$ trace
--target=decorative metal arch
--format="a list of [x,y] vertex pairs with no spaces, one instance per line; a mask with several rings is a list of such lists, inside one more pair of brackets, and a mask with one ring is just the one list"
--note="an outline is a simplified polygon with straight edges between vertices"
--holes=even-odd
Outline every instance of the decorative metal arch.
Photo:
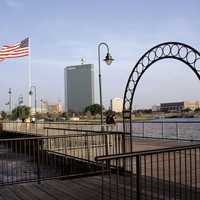
[[139,60],[136,64],[131,73],[128,80],[125,91],[124,95],[123,110],[123,124],[124,132],[132,133],[132,125],[131,121],[132,119],[131,114],[133,102],[133,100],[138,83],[140,79],[146,70],[154,63],[160,60],[168,58],[173,59],[179,60],[189,66],[196,75],[200,81],[200,54],[197,50],[190,46],[186,44],[177,42],[167,42],[158,45],[152,48],[145,53]]

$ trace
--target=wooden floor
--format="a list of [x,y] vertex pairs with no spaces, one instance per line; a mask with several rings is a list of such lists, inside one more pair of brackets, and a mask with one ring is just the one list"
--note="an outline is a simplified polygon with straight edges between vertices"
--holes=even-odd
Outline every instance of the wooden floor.
[[[188,145],[198,143],[200,142],[190,141],[184,141],[168,139],[163,139],[145,138],[138,138],[136,137],[132,139],[132,147],[134,152],[136,151],[140,151],[156,149],[166,148],[179,146],[182,145]],[[131,142],[127,141],[126,140],[126,144],[128,144]]]
[[[63,180],[52,180],[44,181],[40,184],[36,183],[30,183],[18,184],[7,186],[0,186],[0,200],[101,200],[101,185],[102,181],[101,176],[92,176],[90,177],[85,177],[73,179]],[[154,180],[153,181],[149,179],[147,182],[147,191],[141,195],[141,199],[152,200],[164,200],[179,199],[184,200],[188,199],[193,200],[200,200],[200,193],[199,188],[197,192],[191,191],[191,188],[185,188],[185,186],[181,189],[182,197],[180,197],[180,187],[178,186],[176,187],[177,191],[176,196],[177,197],[173,196],[174,192],[174,186],[176,185],[171,185],[171,194],[169,197],[169,189],[168,184],[162,185],[162,181],[158,182]],[[107,200],[109,199],[116,200],[114,199],[125,200],[129,200],[136,199],[136,189],[134,183],[132,187],[130,187],[130,178],[119,177],[118,189],[116,189],[116,177],[112,176],[110,178],[106,177],[104,179],[104,192],[103,199]],[[157,186],[159,184],[160,192],[158,195]],[[144,185],[141,188],[142,191],[144,189]],[[133,193],[132,197],[131,198],[130,193]],[[124,193],[126,191],[126,197],[125,197]],[[133,177],[134,182],[135,182],[135,177]],[[166,194],[163,196],[163,192]],[[148,186],[154,187],[152,188]]]
[[[17,184],[9,186],[0,186],[0,200],[97,200],[101,200],[101,185],[102,181],[100,176],[94,176],[92,177],[87,177],[68,180],[52,180],[41,182],[41,184],[31,183]],[[191,144],[188,142],[181,142],[173,140],[164,140],[145,138],[147,139],[141,138],[142,139],[136,138],[133,141],[133,151],[137,151],[155,149],[163,148],[168,147],[173,147],[178,145]],[[106,199],[109,199],[108,191],[109,181],[104,181],[104,183],[107,183],[106,189]],[[124,187],[123,182],[121,187],[120,185],[120,189],[122,189],[121,195],[123,195]],[[186,198],[189,199],[200,199],[200,193],[198,198]],[[127,193],[130,189],[130,185],[127,189]],[[166,198],[159,198],[162,199],[170,199],[170,197]],[[112,192],[115,193],[115,189],[112,189]],[[157,170],[156,166],[154,170]],[[170,163],[173,164],[173,162]]]
[[92,200],[100,199],[100,188],[101,180],[100,176],[97,176],[93,177],[89,177],[79,178],[71,180],[51,180],[45,181],[40,184],[36,183],[29,183],[19,184],[7,186],[1,186],[0,189],[0,200],[89,200],[87,199]]

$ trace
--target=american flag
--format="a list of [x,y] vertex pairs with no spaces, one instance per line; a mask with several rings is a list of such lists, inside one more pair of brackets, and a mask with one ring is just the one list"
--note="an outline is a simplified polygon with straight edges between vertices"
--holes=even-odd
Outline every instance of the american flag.
[[2,46],[2,48],[0,50],[0,61],[3,61],[4,59],[11,58],[15,58],[27,56],[29,55],[29,38],[27,38],[23,40],[22,41],[17,43],[13,45],[6,45]]

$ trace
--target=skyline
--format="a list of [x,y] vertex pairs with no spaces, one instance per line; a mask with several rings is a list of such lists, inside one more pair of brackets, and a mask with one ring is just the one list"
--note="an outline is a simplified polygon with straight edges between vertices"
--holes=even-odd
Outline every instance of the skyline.
[[[125,1],[127,3],[111,1],[103,1],[83,2],[76,0],[72,2],[61,0],[58,4],[47,1],[38,1],[30,2],[15,0],[3,0],[0,4],[1,9],[1,33],[0,46],[7,44],[12,44],[22,40],[26,37],[31,37],[32,84],[37,86],[38,97],[49,100],[51,102],[56,102],[59,98],[64,104],[64,67],[71,65],[79,65],[82,57],[86,59],[86,63],[94,64],[95,68],[95,102],[99,102],[97,51],[97,47],[98,43],[105,41],[110,47],[111,54],[115,60],[112,65],[108,67],[102,61],[102,77],[103,103],[109,105],[110,100],[114,97],[123,97],[123,95],[129,75],[137,61],[148,49],[157,44],[167,41],[176,41],[183,42],[192,46],[200,51],[200,44],[198,38],[200,31],[200,24],[199,20],[200,14],[198,10],[200,3],[196,0],[180,4],[180,1],[173,1],[163,2],[157,1],[152,4],[147,1]],[[145,107],[162,102],[185,100],[199,100],[200,96],[198,93],[200,86],[199,82],[190,69],[183,64],[173,60],[168,61],[164,60],[154,64],[144,75],[138,86],[135,97],[135,102],[136,108],[141,106]],[[0,61],[1,84],[0,97],[0,110],[2,110],[8,100],[8,89],[11,88],[16,95],[16,100],[21,93],[27,103],[28,97],[28,58]],[[102,60],[107,51],[102,47],[101,52]]]

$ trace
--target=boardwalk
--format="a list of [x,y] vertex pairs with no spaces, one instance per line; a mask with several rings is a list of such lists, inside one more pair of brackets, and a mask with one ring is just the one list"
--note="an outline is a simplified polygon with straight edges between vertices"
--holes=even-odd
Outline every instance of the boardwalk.
[[100,177],[89,177],[85,178],[82,178],[70,180],[55,180],[45,181],[40,184],[34,183],[29,183],[17,185],[8,186],[0,187],[0,200],[87,200],[89,199],[94,200],[99,199],[100,193]]
[[[34,183],[28,183],[24,184],[0,187],[0,200],[89,200],[87,199],[96,200],[101,200],[101,182],[102,180],[100,176],[94,176],[92,177],[87,177],[79,178],[71,180],[53,180],[45,181],[40,184]],[[163,199],[167,200],[174,199],[173,188],[176,187],[177,191],[182,191],[183,193],[182,197],[180,198],[180,193],[178,192],[176,194],[176,199],[186,199],[195,200],[199,199],[200,195],[199,191],[195,191],[189,195],[189,191],[191,191],[191,188],[180,187],[179,185],[174,185],[172,189],[170,194],[168,190],[169,189],[167,183],[164,185],[160,181],[160,188],[162,188],[162,194],[158,197],[157,188],[157,184],[153,184],[153,186],[149,183],[148,190],[154,192],[152,193],[145,191],[142,195],[142,199]],[[123,183],[124,179],[121,176],[121,184],[116,185],[116,181],[114,175],[111,182],[108,177],[104,177],[104,192],[103,196],[105,200],[110,199],[116,199],[116,197],[122,199],[131,199],[131,195],[135,200],[136,194],[135,186],[127,185],[130,181],[126,180],[126,191],[124,191],[124,187]],[[126,193],[126,198],[124,197]]]
[[[40,137],[34,137],[37,135],[27,132],[25,134],[19,130],[16,134],[13,129],[3,133],[3,137],[17,134],[18,138],[5,139],[1,139],[0,158],[1,158],[0,169],[0,181],[3,186],[0,189],[0,199],[25,199],[51,199],[73,199],[77,200],[82,199],[121,199],[125,200],[130,199],[135,199],[137,193],[143,199],[182,199],[200,199],[199,195],[200,181],[199,177],[200,171],[200,149],[199,145],[195,145],[178,150],[178,146],[194,144],[194,142],[164,139],[158,139],[134,137],[125,136],[125,149],[127,153],[122,155],[123,143],[123,138],[124,134],[116,132],[97,131],[69,129],[62,129],[56,128],[48,131],[46,136]],[[21,183],[39,180],[43,180],[41,184],[34,183]],[[171,148],[164,153],[159,149]],[[99,155],[102,160],[95,161]],[[22,184],[7,186],[19,182]],[[65,176],[65,180],[57,179]],[[148,151],[148,153],[143,152],[135,153],[139,151]],[[91,174],[96,175],[91,178]],[[80,179],[80,175],[85,177]],[[56,178],[56,180],[48,180]]]

